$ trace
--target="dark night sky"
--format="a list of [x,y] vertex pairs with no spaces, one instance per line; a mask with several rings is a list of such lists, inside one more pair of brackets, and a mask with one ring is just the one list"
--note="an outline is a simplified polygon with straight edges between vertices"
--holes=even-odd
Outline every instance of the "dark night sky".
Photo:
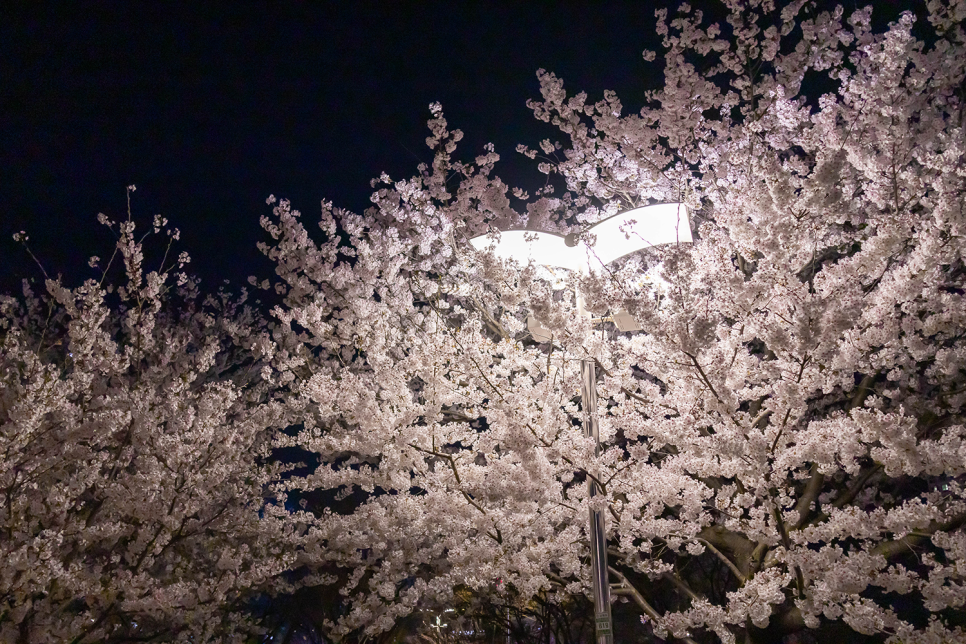
[[229,5],[150,3],[31,3],[0,8],[0,285],[12,289],[21,277],[40,274],[10,236],[24,228],[49,274],[61,272],[74,284],[88,275],[86,256],[108,254],[113,239],[95,223],[98,211],[119,219],[125,215],[125,185],[137,184],[132,203],[135,218],[145,225],[159,212],[182,230],[182,246],[193,255],[193,269],[209,283],[224,276],[237,283],[253,272],[263,275],[272,269],[254,247],[263,234],[258,225],[268,194],[289,197],[311,222],[324,198],[357,212],[368,207],[369,180],[383,171],[398,179],[412,176],[418,163],[432,158],[425,142],[429,102],[441,101],[450,124],[466,132],[462,154],[471,159],[491,140],[507,162],[499,174],[526,188],[541,184],[541,176],[513,148],[554,136],[554,129],[535,120],[524,102],[539,97],[535,71],[543,66],[564,78],[568,88],[586,90],[596,100],[604,89],[616,89],[629,107],[640,106],[644,91],[660,79],[646,79],[641,51],[655,46],[653,5],[643,2],[576,3],[522,2],[506,3],[410,3],[236,2]]
[[[191,268],[211,286],[223,277],[242,283],[250,273],[266,276],[273,269],[254,246],[263,236],[258,222],[269,194],[290,198],[311,222],[324,198],[358,213],[368,207],[369,180],[385,171],[398,180],[414,175],[418,163],[432,158],[425,142],[429,102],[441,101],[451,126],[464,130],[463,158],[473,158],[491,140],[503,157],[497,174],[528,190],[543,184],[543,177],[515,149],[517,142],[535,146],[542,138],[558,138],[554,129],[535,120],[524,103],[539,96],[535,70],[545,67],[564,79],[570,91],[584,90],[596,101],[607,88],[619,92],[627,111],[640,109],[645,90],[660,85],[660,69],[644,64],[640,52],[659,47],[653,32],[655,6],[677,7],[677,0],[614,2],[310,2],[237,2],[227,3],[80,2],[0,4],[0,291],[15,288],[21,277],[40,275],[10,235],[24,228],[49,273],[63,273],[72,285],[93,274],[85,258],[109,253],[114,239],[95,223],[98,211],[119,219],[125,216],[125,186],[137,184],[132,211],[144,226],[159,212],[182,230],[182,247],[194,257]],[[879,2],[893,18],[903,1]]]

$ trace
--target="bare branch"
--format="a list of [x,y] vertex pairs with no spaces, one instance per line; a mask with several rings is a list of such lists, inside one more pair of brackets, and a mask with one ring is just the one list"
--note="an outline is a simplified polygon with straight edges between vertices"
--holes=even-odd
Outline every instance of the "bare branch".
[[699,537],[695,539],[704,545],[724,563],[740,581],[743,584],[747,582],[747,578],[727,556],[725,555],[712,544],[705,539]]
[[703,381],[717,400],[720,402],[722,400],[711,383],[697,359],[692,353],[684,352],[691,360],[694,366],[697,370]]
[[853,500],[865,486],[872,477],[882,468],[882,464],[876,464],[864,470],[848,489],[846,492],[836,498],[831,505],[836,508],[842,508]]
[[[620,580],[620,586],[611,589],[613,594],[630,596],[646,615],[655,622],[660,622],[661,618],[660,614],[648,603],[640,593],[627,579],[624,575],[612,567],[608,566],[608,571]],[[682,638],[676,638],[688,644],[698,644],[691,638],[686,636]]]
[[475,298],[472,298],[471,301],[473,305],[480,313],[484,323],[487,327],[489,329],[504,340],[508,341],[512,339],[510,335],[506,330],[485,307],[484,305]]
[[695,591],[677,575],[669,572],[662,573],[662,578],[663,578],[670,582],[684,594],[692,600],[692,602],[704,599],[704,597]]
[[478,504],[474,500],[466,491],[461,489],[462,485],[461,476],[460,478],[456,465],[455,460],[451,455],[439,452],[435,450],[427,450],[414,444],[409,445],[420,452],[440,458],[448,462],[454,475],[459,490],[467,502],[483,514],[487,512]]

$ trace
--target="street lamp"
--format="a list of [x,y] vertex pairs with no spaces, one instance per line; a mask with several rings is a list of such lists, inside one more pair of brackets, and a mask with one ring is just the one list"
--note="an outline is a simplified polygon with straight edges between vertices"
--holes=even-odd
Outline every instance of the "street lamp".
[[[511,230],[501,232],[498,241],[487,235],[475,237],[469,241],[477,250],[490,250],[499,257],[525,263],[529,262],[585,273],[593,272],[626,255],[648,247],[671,243],[692,242],[687,208],[681,203],[667,203],[638,208],[615,215],[592,226],[579,237],[540,231]],[[590,509],[591,560],[597,644],[613,644],[606,546],[606,536],[603,512]],[[596,456],[600,455],[599,427],[597,418],[596,365],[594,359],[583,359],[581,366],[581,399],[585,410],[584,433],[594,440]],[[619,312],[611,318],[621,331],[639,330],[631,315]],[[549,333],[534,319],[528,318],[528,328],[537,340],[549,340]],[[589,478],[588,485],[591,500],[601,492],[594,480]],[[578,297],[578,306],[583,308]]]

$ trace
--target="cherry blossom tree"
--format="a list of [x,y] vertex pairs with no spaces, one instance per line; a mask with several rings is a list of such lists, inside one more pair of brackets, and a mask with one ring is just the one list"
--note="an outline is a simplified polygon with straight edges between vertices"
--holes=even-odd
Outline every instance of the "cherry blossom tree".
[[[458,589],[492,594],[506,583],[522,596],[586,592],[588,478],[604,491],[592,502],[606,509],[614,591],[633,600],[654,635],[688,641],[776,641],[798,631],[905,643],[962,641],[966,592],[966,446],[963,423],[966,390],[964,101],[966,97],[966,3],[930,1],[923,21],[907,12],[880,34],[872,31],[871,9],[820,11],[804,0],[778,8],[770,1],[727,2],[728,24],[711,24],[685,4],[671,20],[659,9],[657,27],[664,40],[664,84],[638,113],[628,113],[613,92],[592,103],[585,94],[567,95],[559,78],[540,71],[542,100],[530,103],[536,117],[557,127],[568,140],[519,150],[540,162],[549,183],[533,197],[496,179],[493,146],[470,163],[453,160],[460,130],[450,130],[437,104],[430,125],[434,162],[406,181],[374,181],[373,207],[361,216],[323,204],[317,243],[285,200],[264,220],[285,303],[274,311],[282,324],[272,377],[289,393],[288,408],[304,422],[292,444],[317,454],[322,464],[290,486],[356,496],[352,509],[320,512],[326,557],[351,572],[343,590],[353,608],[334,630],[382,631],[422,602],[445,601]],[[695,242],[632,256],[586,276],[559,274],[549,281],[540,267],[501,261],[468,245],[472,237],[517,226],[574,234],[623,209],[670,200],[689,205]],[[579,360],[597,360],[601,454],[580,431]],[[603,319],[623,308],[643,330],[623,334]],[[551,342],[537,342],[527,331],[531,315],[553,334]],[[579,313],[575,291],[599,321]]]
[[[195,282],[180,271],[188,260],[186,253],[150,272],[132,221],[112,222],[102,215],[100,220],[118,234],[117,247],[100,280],[89,280],[74,289],[48,278],[43,295],[25,282],[23,298],[0,297],[0,618],[0,639],[6,642],[229,641],[247,634],[244,599],[271,581],[277,591],[285,588],[275,577],[292,566],[300,547],[293,514],[283,511],[284,498],[271,495],[280,467],[266,464],[272,433],[287,417],[259,372],[270,348],[265,325],[241,297],[222,294],[202,299]],[[118,288],[111,285],[111,264],[122,264],[125,277]],[[161,233],[167,222],[157,217],[152,233]],[[169,242],[177,239],[177,231],[168,229]]]

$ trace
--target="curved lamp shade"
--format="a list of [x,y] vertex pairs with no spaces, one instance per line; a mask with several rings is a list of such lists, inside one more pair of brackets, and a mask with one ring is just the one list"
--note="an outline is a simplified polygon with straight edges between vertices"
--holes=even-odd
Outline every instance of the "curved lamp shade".
[[[469,241],[478,250],[491,250],[500,258],[513,259],[521,263],[532,263],[575,271],[592,271],[629,254],[648,247],[672,243],[688,243],[693,241],[687,207],[679,203],[668,203],[642,207],[617,214],[590,227],[576,245],[568,246],[564,236],[552,232],[520,230],[502,231],[499,236],[481,235]],[[632,316],[620,310],[610,318],[621,331],[640,330]],[[550,332],[532,317],[527,317],[528,328],[535,339],[542,342],[550,340]]]
[[470,243],[478,250],[491,249],[499,257],[525,263],[530,262],[577,271],[596,269],[635,251],[662,244],[691,242],[692,238],[687,208],[684,204],[668,203],[643,207],[620,213],[589,227],[575,246],[567,246],[564,236],[552,232],[520,230],[501,231],[498,240],[489,234],[471,238]]

